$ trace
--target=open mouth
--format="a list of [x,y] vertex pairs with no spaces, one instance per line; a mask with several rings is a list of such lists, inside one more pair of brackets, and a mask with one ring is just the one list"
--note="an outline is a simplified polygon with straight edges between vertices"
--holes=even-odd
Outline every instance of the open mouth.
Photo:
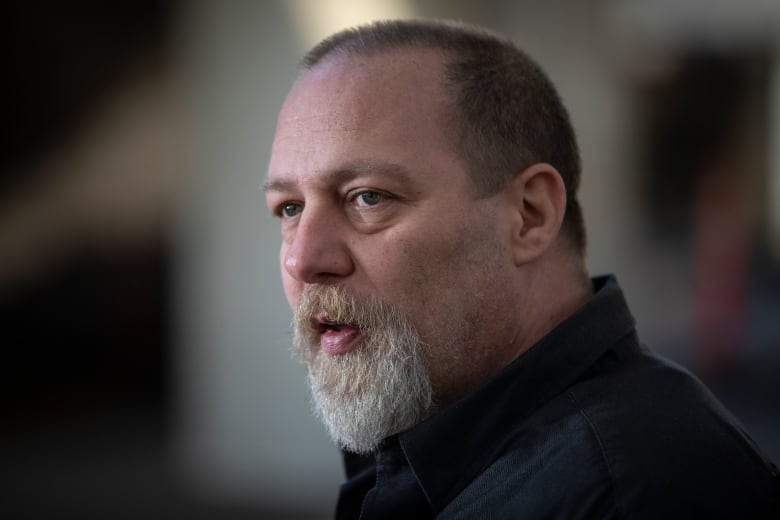
[[323,352],[327,354],[334,355],[342,354],[354,349],[359,344],[359,340],[362,335],[361,329],[356,325],[351,324],[334,322],[324,317],[318,317],[312,319],[313,328],[320,334],[320,345]]
[[340,323],[336,322],[332,322],[328,320],[314,319],[313,323],[315,330],[322,334],[328,331],[340,331],[346,327],[356,327],[353,325]]

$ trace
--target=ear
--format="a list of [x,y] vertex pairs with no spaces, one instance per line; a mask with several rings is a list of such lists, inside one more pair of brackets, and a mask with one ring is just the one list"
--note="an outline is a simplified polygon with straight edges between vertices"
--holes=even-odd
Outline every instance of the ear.
[[531,166],[517,175],[506,189],[506,193],[512,214],[511,219],[511,239],[514,261],[517,266],[529,263],[541,256],[550,246],[559,235],[566,207],[566,190],[561,176],[553,166],[545,163],[539,163]]

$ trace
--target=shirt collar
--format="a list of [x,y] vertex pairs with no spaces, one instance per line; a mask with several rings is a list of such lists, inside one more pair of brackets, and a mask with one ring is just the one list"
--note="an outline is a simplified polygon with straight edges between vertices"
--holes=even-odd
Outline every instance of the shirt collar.
[[621,338],[633,331],[634,322],[617,281],[612,275],[593,279],[594,295],[586,304],[486,384],[464,398],[399,435],[400,444],[415,476],[435,511],[439,511],[448,503],[493,460],[511,432],[537,409],[570,386],[600,357]]

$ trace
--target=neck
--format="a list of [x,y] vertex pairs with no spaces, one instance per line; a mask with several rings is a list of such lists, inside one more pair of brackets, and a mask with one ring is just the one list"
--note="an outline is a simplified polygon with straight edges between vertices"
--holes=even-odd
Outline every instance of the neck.
[[521,292],[523,299],[522,314],[517,321],[523,325],[515,343],[514,358],[519,357],[586,303],[593,296],[590,281],[582,259],[578,255],[556,248],[526,267],[523,275]]

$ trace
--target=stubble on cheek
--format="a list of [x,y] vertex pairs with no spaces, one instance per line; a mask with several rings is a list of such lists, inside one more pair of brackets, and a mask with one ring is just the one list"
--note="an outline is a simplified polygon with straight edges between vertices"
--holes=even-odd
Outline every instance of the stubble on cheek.
[[437,407],[444,407],[461,398],[484,382],[496,372],[495,354],[500,345],[494,336],[499,320],[507,314],[508,303],[506,299],[507,288],[500,277],[505,270],[500,263],[510,256],[499,242],[493,229],[491,213],[479,214],[480,223],[465,224],[450,235],[437,235],[426,242],[426,246],[407,262],[415,267],[409,271],[407,292],[413,295],[409,299],[419,318],[419,328],[422,338],[430,347],[428,363]]

